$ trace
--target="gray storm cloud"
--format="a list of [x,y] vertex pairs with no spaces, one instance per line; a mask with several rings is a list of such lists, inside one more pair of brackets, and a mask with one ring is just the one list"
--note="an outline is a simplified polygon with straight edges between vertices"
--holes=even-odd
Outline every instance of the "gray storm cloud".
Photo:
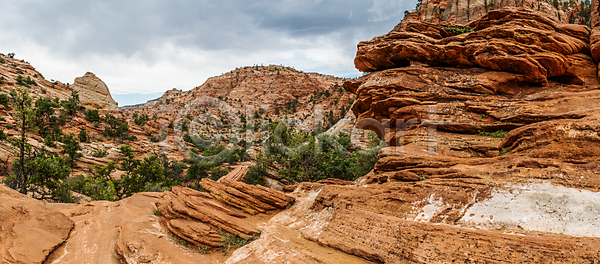
[[[417,1],[356,0],[332,1],[285,0],[281,1],[234,1],[230,0],[212,1],[164,1],[146,0],[142,1],[28,0],[12,1],[0,0],[3,16],[0,20],[0,53],[16,52],[18,57],[28,61],[48,78],[69,82],[87,71],[93,71],[108,84],[113,94],[153,93],[161,92],[174,87],[186,90],[199,85],[208,77],[218,75],[240,66],[259,64],[282,64],[306,71],[313,71],[345,77],[360,74],[352,67],[357,42],[386,33],[401,20],[404,10],[412,10]],[[136,102],[120,102],[121,105]]]

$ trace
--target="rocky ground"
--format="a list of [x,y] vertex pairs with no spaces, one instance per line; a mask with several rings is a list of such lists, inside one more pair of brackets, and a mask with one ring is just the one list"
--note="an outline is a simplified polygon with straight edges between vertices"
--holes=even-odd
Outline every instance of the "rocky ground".
[[[600,215],[600,95],[598,80],[598,1],[591,2],[591,29],[584,25],[566,24],[564,18],[516,4],[485,11],[458,24],[448,17],[465,17],[460,14],[429,20],[407,19],[390,33],[359,44],[355,64],[357,68],[370,74],[344,83],[343,88],[357,97],[352,107],[357,126],[371,129],[388,142],[372,172],[352,182],[333,179],[284,187],[282,192],[238,182],[247,169],[241,167],[217,182],[204,178],[200,183],[206,193],[178,187],[164,193],[141,193],[117,202],[98,201],[81,205],[45,204],[0,186],[0,260],[10,263],[80,263],[84,262],[127,263],[444,263],[452,262],[495,263],[597,263],[600,259],[600,237],[598,219]],[[248,243],[241,248],[227,250],[229,233]],[[193,91],[178,97],[165,95],[160,100],[183,98],[179,104],[184,106]],[[232,81],[236,71],[220,79],[209,80],[207,84]],[[173,118],[179,108],[173,107],[163,115]],[[423,3],[420,11],[429,10],[433,3]],[[228,96],[235,89],[211,96]],[[274,79],[284,73],[270,72]],[[148,104],[137,110],[150,111]],[[221,87],[245,87],[228,84]]]

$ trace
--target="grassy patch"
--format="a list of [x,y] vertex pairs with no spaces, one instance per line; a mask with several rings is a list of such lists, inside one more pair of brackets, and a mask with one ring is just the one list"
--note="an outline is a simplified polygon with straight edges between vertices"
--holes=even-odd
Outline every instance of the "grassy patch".
[[473,32],[474,30],[470,28],[466,27],[446,27],[443,29],[449,32],[454,35],[459,35],[465,33]]
[[478,135],[481,136],[489,136],[493,138],[505,138],[508,132],[509,131],[499,130],[494,132],[478,131]]
[[153,215],[158,216],[162,216],[162,214],[160,213],[161,212],[156,209],[158,208],[152,208],[153,214]]
[[229,251],[230,249],[234,248],[238,248],[243,246],[259,238],[255,236],[252,236],[244,239],[234,234],[229,233],[219,229],[219,231],[222,237],[221,238],[222,245],[220,246],[221,250],[225,253]]
[[191,244],[187,241],[183,239],[176,236],[170,236],[171,240],[176,244],[185,247],[189,247],[190,245]]
[[508,132],[503,130],[499,130],[495,132],[493,132],[489,135],[493,138],[502,138],[506,137],[506,136]]
[[504,150],[500,151],[499,156],[502,156],[508,153],[509,151],[510,153],[510,149],[502,149]]

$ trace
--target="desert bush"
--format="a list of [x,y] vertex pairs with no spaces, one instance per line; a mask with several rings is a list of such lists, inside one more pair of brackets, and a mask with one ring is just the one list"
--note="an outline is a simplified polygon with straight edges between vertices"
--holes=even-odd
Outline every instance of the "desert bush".
[[66,155],[66,161],[67,165],[71,167],[75,167],[75,160],[83,156],[82,155],[82,154],[78,152],[82,149],[79,143],[73,136],[73,134],[67,134],[62,137],[60,141],[63,143],[63,149],[61,153]]
[[9,107],[9,98],[7,94],[3,93],[1,93],[0,96],[0,105],[2,105],[6,108]]
[[89,109],[91,110],[86,110],[84,111],[85,119],[86,120],[90,122],[99,122],[100,120],[100,116],[98,112],[98,110],[94,109]]
[[228,171],[224,169],[216,167],[211,169],[211,179],[215,181],[228,174]]
[[134,123],[139,126],[144,126],[150,119],[147,114],[143,114],[140,116],[139,117],[137,113],[134,113],[133,116]]
[[80,131],[78,135],[78,138],[80,142],[87,142],[88,140],[87,132],[83,129],[80,129]]
[[81,111],[85,108],[81,106],[80,105],[80,100],[77,91],[72,91],[71,96],[69,99],[60,101],[60,105],[62,106],[64,112],[69,115],[72,116],[76,114],[77,112]]
[[104,157],[108,155],[108,154],[107,150],[103,149],[95,149],[93,150],[92,151],[92,156],[95,157]]

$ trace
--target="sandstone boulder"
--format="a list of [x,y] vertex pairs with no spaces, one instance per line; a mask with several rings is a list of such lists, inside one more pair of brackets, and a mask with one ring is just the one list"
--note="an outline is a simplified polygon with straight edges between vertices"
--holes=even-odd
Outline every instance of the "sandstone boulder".
[[95,74],[88,72],[81,77],[76,78],[72,86],[73,90],[78,92],[80,99],[82,105],[88,107],[95,109],[106,110],[118,110],[118,105],[113,99],[110,93],[108,86],[99,78]]
[[189,242],[201,247],[217,247],[222,244],[221,237],[225,234],[222,232],[228,232],[246,238],[253,236],[258,236],[260,233],[254,228],[245,222],[245,215],[229,209],[222,206],[210,196],[204,193],[185,188],[174,188],[173,193],[167,193],[165,197],[165,201],[157,203],[157,208],[168,229],[179,237]]
[[203,189],[216,199],[253,215],[259,213],[264,213],[271,210],[282,209],[294,203],[294,198],[277,191],[258,185],[251,185],[240,182],[224,179],[220,184],[204,177],[200,183]]

